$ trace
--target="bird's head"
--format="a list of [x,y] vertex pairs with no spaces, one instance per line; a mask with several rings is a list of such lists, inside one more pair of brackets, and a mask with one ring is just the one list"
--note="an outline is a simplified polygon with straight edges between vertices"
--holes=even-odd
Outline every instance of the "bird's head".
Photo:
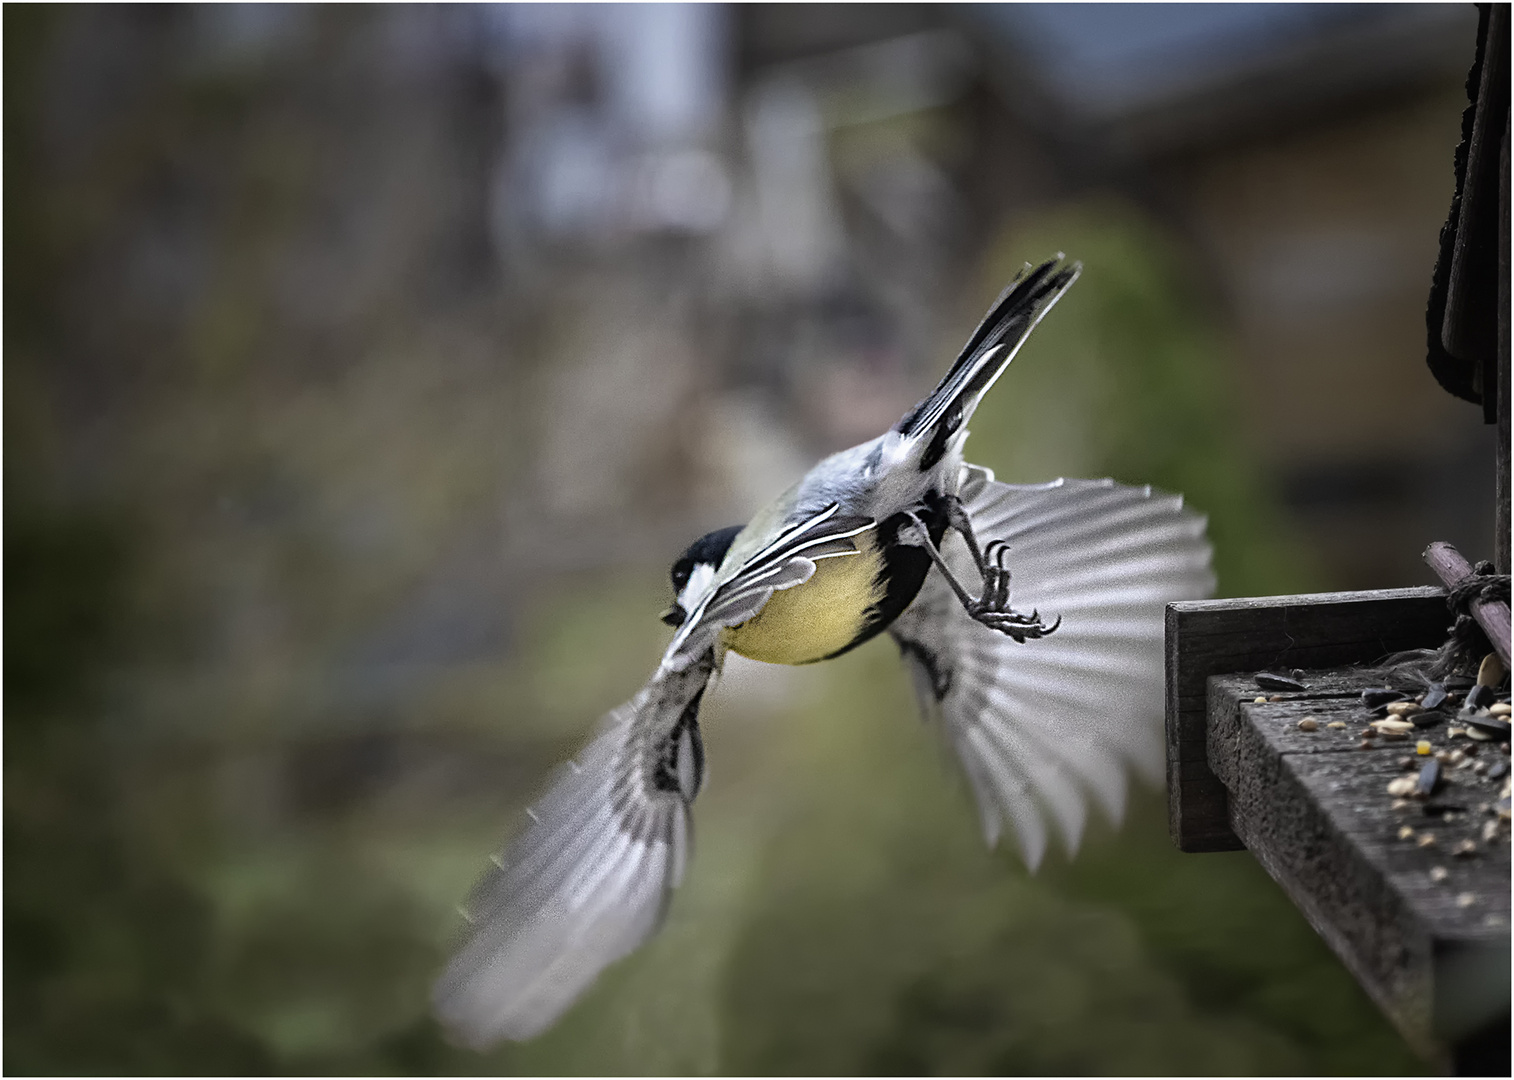
[[706,588],[743,526],[735,525],[711,532],[694,541],[672,565],[670,572],[674,593],[674,604],[661,614],[662,621],[673,627],[681,626],[699,594]]

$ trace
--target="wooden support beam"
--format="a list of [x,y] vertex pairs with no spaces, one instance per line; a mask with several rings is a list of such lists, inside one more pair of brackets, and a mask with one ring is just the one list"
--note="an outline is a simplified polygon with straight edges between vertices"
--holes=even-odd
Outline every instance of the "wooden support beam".
[[[1469,607],[1471,614],[1484,631],[1503,663],[1505,670],[1510,670],[1511,611],[1508,604],[1500,601],[1473,600]],[[1423,558],[1449,590],[1476,578],[1473,568],[1454,546],[1444,542],[1434,542],[1423,552]]]

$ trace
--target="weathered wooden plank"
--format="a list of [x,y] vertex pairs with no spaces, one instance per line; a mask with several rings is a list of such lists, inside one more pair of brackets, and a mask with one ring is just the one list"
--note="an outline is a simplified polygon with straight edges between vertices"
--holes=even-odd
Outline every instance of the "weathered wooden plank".
[[[1396,801],[1385,791],[1389,782],[1430,760],[1411,751],[1412,742],[1372,739],[1362,751],[1360,736],[1369,718],[1358,697],[1360,688],[1383,680],[1383,673],[1353,669],[1302,674],[1308,690],[1256,701],[1257,687],[1247,673],[1209,679],[1209,748],[1214,773],[1227,787],[1231,826],[1408,1040],[1421,1054],[1445,1067],[1478,1072],[1503,1048],[1492,1067],[1508,1074],[1510,850],[1506,827],[1490,840],[1482,834],[1507,776],[1508,755],[1491,745],[1449,738],[1450,723],[1414,732],[1435,750],[1476,753],[1468,762],[1501,762],[1497,778],[1464,767],[1444,769],[1443,787],[1428,802]],[[1317,719],[1313,732],[1298,729],[1304,715]]]
[[1233,850],[1242,845],[1230,828],[1225,789],[1208,768],[1206,738],[1206,681],[1210,675],[1278,668],[1325,668],[1354,663],[1368,663],[1395,651],[1440,645],[1450,624],[1442,589],[1420,588],[1170,603],[1166,616],[1166,734],[1170,832],[1179,849],[1190,852]]

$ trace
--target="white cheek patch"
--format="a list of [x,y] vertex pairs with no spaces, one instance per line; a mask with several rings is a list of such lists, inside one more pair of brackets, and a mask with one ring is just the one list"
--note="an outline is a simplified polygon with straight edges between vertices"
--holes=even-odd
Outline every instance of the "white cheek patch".
[[702,562],[695,565],[684,588],[677,597],[677,603],[686,613],[690,613],[709,590],[714,578],[716,568],[711,564]]

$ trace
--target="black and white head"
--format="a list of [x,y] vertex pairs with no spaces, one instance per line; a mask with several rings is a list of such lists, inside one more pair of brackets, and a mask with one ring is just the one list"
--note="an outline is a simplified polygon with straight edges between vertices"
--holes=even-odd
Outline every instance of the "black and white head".
[[661,615],[662,621],[673,627],[682,626],[692,605],[690,598],[698,595],[707,587],[743,526],[735,525],[711,532],[694,541],[672,565],[670,572],[674,593],[674,604]]

